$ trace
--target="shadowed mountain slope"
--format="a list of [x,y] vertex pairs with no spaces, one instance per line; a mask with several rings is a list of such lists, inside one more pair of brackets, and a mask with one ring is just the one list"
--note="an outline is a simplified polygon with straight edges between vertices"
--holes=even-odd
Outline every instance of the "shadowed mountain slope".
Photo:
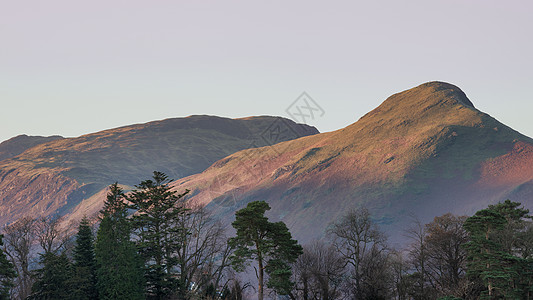
[[[115,181],[131,186],[149,178],[154,170],[161,171],[176,179],[202,171],[217,160],[237,151],[247,148],[269,145],[276,142],[318,133],[314,127],[298,124],[280,117],[254,117],[239,119],[233,119],[210,116],[191,116],[186,118],[176,118],[116,128],[74,138],[59,139],[32,147],[13,157],[0,161],[0,225],[11,222],[24,215],[30,214],[36,216],[58,213],[67,214],[84,200],[106,194],[101,190]],[[274,131],[279,133],[273,138],[269,133]],[[97,211],[98,205],[92,206]]]
[[460,89],[453,85],[441,82],[430,82],[392,96],[352,125],[340,130],[306,137],[262,148],[243,150],[218,161],[202,173],[181,179],[174,183],[175,190],[192,190],[191,200],[207,204],[221,217],[231,220],[235,211],[252,200],[267,200],[272,207],[269,215],[275,220],[283,220],[302,242],[321,236],[329,223],[350,208],[360,206],[368,207],[376,219],[391,236],[394,241],[402,241],[402,233],[416,216],[424,222],[447,212],[470,214],[487,205],[508,198],[522,202],[530,208],[533,203],[533,141],[478,110]]
[[41,144],[52,141],[64,138],[60,136],[51,136],[47,137],[37,136],[20,135],[0,143],[0,161],[16,156],[20,154],[28,149]]

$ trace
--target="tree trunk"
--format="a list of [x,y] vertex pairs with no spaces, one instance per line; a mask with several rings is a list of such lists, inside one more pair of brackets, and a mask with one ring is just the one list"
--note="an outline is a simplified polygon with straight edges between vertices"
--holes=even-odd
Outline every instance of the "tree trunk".
[[259,266],[258,275],[258,300],[263,300],[263,270],[263,262],[261,257],[259,257],[258,260],[258,268]]
[[306,276],[303,280],[303,298],[304,300],[308,300],[308,288],[309,290],[308,284],[308,280]]

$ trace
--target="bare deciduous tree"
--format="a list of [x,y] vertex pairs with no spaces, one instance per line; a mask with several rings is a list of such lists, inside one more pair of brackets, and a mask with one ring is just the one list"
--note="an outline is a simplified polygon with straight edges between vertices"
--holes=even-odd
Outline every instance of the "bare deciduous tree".
[[427,249],[426,236],[426,229],[423,223],[419,219],[414,219],[414,225],[406,231],[406,236],[412,240],[409,249],[409,256],[413,273],[410,276],[410,285],[409,294],[415,299],[429,299],[434,294],[435,290],[431,283],[427,267],[429,256]]
[[43,217],[39,218],[36,222],[36,234],[39,244],[42,249],[43,253],[52,253],[57,254],[67,243],[69,239],[69,235],[60,227],[63,218],[58,216],[51,216],[47,217]]
[[333,246],[327,246],[323,241],[316,241],[303,247],[303,254],[299,257],[294,266],[295,287],[295,291],[292,296],[295,299],[318,299],[327,300],[340,299],[341,295],[340,288],[343,282],[344,273],[346,264],[343,257],[339,254]]
[[426,224],[426,235],[425,240],[428,260],[426,268],[430,279],[437,290],[442,295],[452,295],[458,297],[462,297],[464,293],[467,254],[464,246],[469,240],[468,234],[462,226],[467,218],[466,216],[458,216],[448,213],[442,216],[436,218],[430,223]]
[[228,259],[231,253],[231,249],[226,243],[227,239],[225,235],[224,228],[220,222],[214,220],[206,209],[202,206],[186,203],[187,212],[179,217],[175,226],[184,229],[180,238],[181,247],[175,254],[180,270],[180,291],[179,296],[186,300],[188,290],[192,287],[197,292],[205,291],[209,285],[215,290],[224,285],[223,280],[226,271],[230,265]]
[[389,264],[391,272],[392,286],[392,295],[394,299],[405,300],[409,299],[408,292],[408,284],[407,280],[409,269],[409,263],[405,257],[404,253],[394,250],[389,253]]
[[15,281],[15,287],[12,295],[14,299],[24,299],[30,295],[33,282],[30,268],[32,251],[36,240],[36,220],[30,217],[25,217],[18,220],[14,223],[6,226],[4,230],[5,234],[4,240],[5,244],[5,251],[15,267],[18,276]]
[[386,249],[385,243],[386,239],[383,233],[379,230],[377,226],[371,219],[369,211],[365,208],[351,209],[347,214],[341,217],[339,221],[332,224],[328,232],[336,249],[345,260],[346,264],[350,265],[351,269],[353,284],[353,289],[352,293],[354,298],[361,299],[368,297],[365,286],[369,286],[364,281],[369,280],[368,273],[365,274],[366,264],[373,264],[375,267],[378,262],[373,259],[379,259],[381,264],[387,262],[380,257]]
[[467,217],[463,216],[458,217],[449,213],[439,217],[435,217],[433,221],[423,226],[417,219],[414,226],[407,231],[407,236],[411,238],[412,242],[410,246],[409,254],[411,259],[411,265],[414,272],[411,276],[412,286],[409,293],[416,299],[425,299],[429,297],[450,296],[463,297],[467,288],[465,279],[466,257],[465,245],[468,241],[468,234],[462,226]]

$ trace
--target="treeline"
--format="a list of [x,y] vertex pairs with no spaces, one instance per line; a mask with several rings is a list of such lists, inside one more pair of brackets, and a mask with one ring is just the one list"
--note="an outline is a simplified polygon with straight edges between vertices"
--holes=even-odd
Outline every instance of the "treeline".
[[[241,285],[230,266],[229,258],[232,252],[227,243],[223,225],[215,220],[201,207],[188,204],[184,199],[185,194],[178,194],[170,190],[169,180],[165,174],[155,171],[153,178],[142,182],[131,193],[125,194],[118,184],[111,185],[97,226],[92,226],[87,219],[82,220],[74,237],[68,236],[66,229],[61,227],[61,218],[45,218],[37,219],[26,217],[4,228],[3,245],[0,254],[0,299],[199,299],[234,299],[232,289],[240,293]],[[97,227],[96,236],[92,231]]]
[[[167,175],[155,171],[153,178],[142,182],[126,195],[118,184],[112,184],[96,225],[83,218],[75,235],[70,237],[59,218],[23,218],[4,228],[0,243],[0,299],[246,299],[247,295],[257,295],[257,299],[270,298],[311,300],[356,299],[533,299],[533,225],[529,212],[518,203],[507,200],[479,211],[471,217],[446,214],[425,225],[417,222],[405,233],[411,244],[405,249],[394,249],[388,245],[386,237],[364,208],[353,209],[331,224],[324,238],[303,246],[293,239],[284,222],[270,222],[265,214],[270,208],[265,201],[254,201],[235,213],[234,237],[226,236],[225,225],[214,219],[203,207],[192,205],[185,200],[188,190],[181,194],[171,191]],[[257,277],[256,286],[241,278]]]
[[405,250],[392,249],[387,245],[385,236],[372,220],[365,208],[352,210],[328,228],[327,239],[306,245],[293,268],[294,289],[292,299],[443,299],[447,300],[472,299],[533,299],[533,225],[529,212],[518,203],[507,200],[479,211],[470,217],[447,214],[437,217],[426,225],[417,222],[405,233],[411,242]]

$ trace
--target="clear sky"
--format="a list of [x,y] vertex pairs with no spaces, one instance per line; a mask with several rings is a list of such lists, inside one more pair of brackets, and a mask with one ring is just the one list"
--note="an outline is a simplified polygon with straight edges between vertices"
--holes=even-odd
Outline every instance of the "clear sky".
[[18,1],[0,0],[0,141],[19,134],[76,136],[109,128],[171,117],[205,114],[233,117],[260,115],[288,116],[286,109],[305,90],[324,111],[324,115],[307,122],[323,132],[345,127],[378,105],[389,95],[432,80],[448,81],[462,88],[476,107],[526,135],[533,136],[533,37],[533,1],[330,1],[288,0],[260,1],[242,0],[206,1],[70,0]]

